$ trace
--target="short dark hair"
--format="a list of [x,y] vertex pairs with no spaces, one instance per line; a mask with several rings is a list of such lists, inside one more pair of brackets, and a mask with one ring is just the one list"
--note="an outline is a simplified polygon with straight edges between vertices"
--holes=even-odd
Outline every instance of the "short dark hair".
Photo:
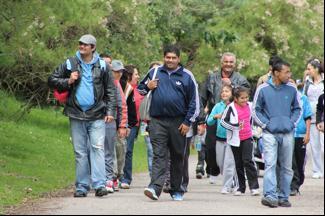
[[100,56],[102,58],[112,58],[111,55],[109,55],[105,53],[101,53]]
[[179,58],[180,56],[180,50],[178,46],[174,45],[168,45],[164,47],[164,56],[166,56],[168,52],[169,53],[173,53],[177,55]]
[[272,73],[274,74],[275,71],[281,71],[283,66],[287,66],[290,67],[291,65],[287,62],[281,59],[278,61],[274,62],[274,64],[272,66]]
[[269,66],[272,66],[277,62],[282,60],[279,56],[275,55],[274,55],[270,57],[269,62]]

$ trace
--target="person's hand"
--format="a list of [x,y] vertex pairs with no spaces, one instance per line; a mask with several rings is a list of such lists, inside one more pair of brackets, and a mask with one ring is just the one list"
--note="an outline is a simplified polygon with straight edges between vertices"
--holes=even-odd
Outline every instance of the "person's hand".
[[69,85],[73,84],[77,79],[78,81],[79,76],[79,72],[77,71],[75,71],[71,73],[70,76],[68,83]]
[[204,125],[205,124],[200,124],[202,125],[198,125],[198,135],[202,135],[200,136],[204,135],[206,129]]
[[218,114],[213,117],[215,119],[221,119],[222,115],[223,114]]
[[320,122],[322,123],[317,124],[317,129],[322,132],[324,132],[324,122]]
[[190,127],[184,124],[183,124],[179,127],[178,131],[179,130],[182,135],[183,136],[187,136],[185,135],[189,132],[190,128]]
[[231,81],[229,78],[222,78],[222,83],[227,85],[231,85],[232,82]]
[[239,127],[241,131],[244,127],[244,121],[242,121],[239,123]]
[[160,80],[156,79],[154,80],[150,80],[147,85],[147,87],[151,90],[156,89],[158,86],[158,81]]
[[303,140],[303,144],[306,145],[309,143],[310,139],[310,135],[308,134],[306,134]]
[[118,130],[118,134],[119,138],[125,138],[127,135],[127,129],[125,128],[119,128]]
[[130,128],[126,128],[126,137],[129,137],[131,130]]
[[112,116],[105,116],[105,121],[106,123],[110,123],[114,121],[114,117]]

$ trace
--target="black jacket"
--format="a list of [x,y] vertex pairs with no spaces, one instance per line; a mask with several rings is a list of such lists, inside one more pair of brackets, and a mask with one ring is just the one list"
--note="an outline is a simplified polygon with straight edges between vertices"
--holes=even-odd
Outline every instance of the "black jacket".
[[[82,75],[80,74],[79,78],[74,84],[70,85],[68,83],[69,78],[72,71],[67,69],[67,63],[65,62],[58,67],[48,79],[48,83],[51,88],[56,88],[60,92],[65,91],[69,91],[69,96],[64,110],[64,114],[74,119],[85,120],[95,120],[102,119],[106,116],[112,116],[116,119],[116,99],[115,97],[116,93],[116,89],[114,85],[113,80],[112,74],[107,65],[105,69],[101,68],[100,61],[102,60],[98,60],[93,66],[92,70],[95,101],[95,103],[92,108],[84,112],[80,107],[76,98],[76,91]],[[79,62],[78,65],[78,71],[82,73],[82,71]]]
[[324,121],[324,93],[321,95],[320,96],[318,100],[317,108],[316,117],[316,124],[320,124],[319,123]]

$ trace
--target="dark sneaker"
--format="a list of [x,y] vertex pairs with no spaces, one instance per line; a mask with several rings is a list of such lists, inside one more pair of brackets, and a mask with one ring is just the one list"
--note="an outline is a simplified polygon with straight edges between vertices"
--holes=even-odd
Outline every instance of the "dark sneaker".
[[87,197],[87,193],[82,191],[77,191],[74,193],[74,197],[76,198]]
[[95,190],[95,196],[100,197],[102,197],[108,194],[108,190],[104,187],[102,187]]
[[278,205],[282,207],[290,207],[293,205],[287,200],[279,200]]
[[168,184],[164,184],[163,189],[164,194],[165,193],[169,193],[170,191],[170,186]]
[[268,197],[263,197],[261,203],[266,206],[273,208],[277,208],[278,206],[279,205],[277,200],[274,200]]
[[299,190],[295,189],[293,189],[292,191],[291,189],[290,196],[298,196],[296,195],[300,194]]
[[198,179],[202,179],[203,175],[202,173],[198,172],[196,175],[197,180]]
[[158,200],[158,196],[156,194],[155,190],[152,188],[145,188],[144,193],[146,196],[153,200]]

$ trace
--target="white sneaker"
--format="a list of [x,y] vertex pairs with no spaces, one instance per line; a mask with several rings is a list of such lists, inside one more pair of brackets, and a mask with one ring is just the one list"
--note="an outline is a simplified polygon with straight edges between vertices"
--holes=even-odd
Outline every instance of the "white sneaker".
[[252,189],[251,191],[251,195],[254,196],[259,196],[260,194],[259,189]]
[[110,193],[114,193],[114,190],[113,181],[109,181],[105,184],[107,185],[105,186],[109,194]]
[[213,176],[211,175],[209,179],[210,184],[216,184],[217,182],[217,176]]
[[152,188],[145,188],[144,193],[146,196],[153,200],[158,200],[158,196],[156,194],[155,190]]
[[233,195],[236,196],[241,196],[245,194],[240,191],[235,191]]
[[223,189],[222,187],[221,194],[224,194],[225,195],[230,193],[230,190],[228,188],[224,187]]
[[122,188],[120,189],[130,189],[130,185],[126,183],[121,183],[120,187]]
[[321,174],[315,173],[314,173],[312,177],[314,179],[321,179],[323,176]]

